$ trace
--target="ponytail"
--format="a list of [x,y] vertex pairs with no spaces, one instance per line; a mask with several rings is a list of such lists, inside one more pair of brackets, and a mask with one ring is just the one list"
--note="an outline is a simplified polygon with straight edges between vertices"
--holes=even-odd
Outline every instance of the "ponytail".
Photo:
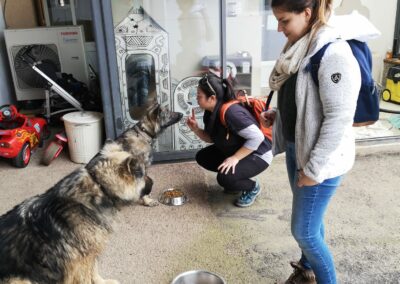
[[233,88],[232,83],[227,79],[222,79],[222,85],[224,90],[223,101],[226,102],[233,100],[236,98]]
[[327,24],[327,23],[332,11],[332,0],[314,0],[315,4],[315,6],[313,12],[314,16],[312,21],[311,22],[311,30],[314,32],[318,30],[321,27]]

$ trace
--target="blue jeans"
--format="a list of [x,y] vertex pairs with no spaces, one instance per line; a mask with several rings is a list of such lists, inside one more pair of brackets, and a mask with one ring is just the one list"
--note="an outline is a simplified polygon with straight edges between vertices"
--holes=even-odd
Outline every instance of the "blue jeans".
[[289,180],[293,195],[291,229],[292,234],[297,242],[302,251],[300,262],[304,267],[314,271],[318,284],[337,283],[334,262],[333,258],[324,240],[324,225],[323,220],[329,201],[334,194],[341,181],[341,176],[336,177],[324,180],[322,183],[312,186],[297,187],[298,174],[296,162],[295,144],[291,142],[287,142],[286,153],[286,162]]

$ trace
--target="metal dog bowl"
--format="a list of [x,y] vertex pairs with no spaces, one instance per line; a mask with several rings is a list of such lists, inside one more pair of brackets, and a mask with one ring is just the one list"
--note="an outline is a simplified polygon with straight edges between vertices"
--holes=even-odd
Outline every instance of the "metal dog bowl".
[[159,200],[160,202],[166,205],[174,206],[177,206],[182,205],[188,200],[187,197],[182,190],[174,188],[170,188],[165,190],[160,194]]
[[171,283],[172,284],[226,284],[225,280],[221,277],[214,273],[202,270],[192,270],[194,271],[189,271],[182,273],[175,278]]

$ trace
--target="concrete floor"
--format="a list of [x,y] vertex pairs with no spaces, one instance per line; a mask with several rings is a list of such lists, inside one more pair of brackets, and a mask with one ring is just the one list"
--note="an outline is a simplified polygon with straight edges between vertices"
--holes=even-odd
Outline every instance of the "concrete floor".
[[[264,191],[252,207],[239,209],[231,204],[235,197],[223,194],[216,183],[214,174],[206,172],[192,162],[153,165],[149,171],[155,182],[153,196],[157,197],[161,190],[171,187],[182,188],[187,194],[190,202],[180,207],[160,206],[149,208],[138,205],[124,208],[115,216],[115,230],[105,251],[99,259],[100,272],[104,277],[116,279],[125,284],[166,284],[183,271],[198,269],[210,270],[224,277],[229,284],[242,283],[281,283],[292,272],[288,262],[299,258],[299,250],[290,233],[291,195],[288,185],[283,156],[278,156],[269,169],[258,177]],[[380,283],[400,283],[400,206],[400,144],[371,147],[359,147],[356,164],[353,169],[345,178],[329,208],[326,219],[326,236],[335,258],[339,283]],[[5,160],[0,160],[0,215],[26,198],[43,192],[68,173],[79,166],[69,161],[66,152],[48,167],[39,165],[41,149],[33,157],[30,165],[24,169],[14,169]]]

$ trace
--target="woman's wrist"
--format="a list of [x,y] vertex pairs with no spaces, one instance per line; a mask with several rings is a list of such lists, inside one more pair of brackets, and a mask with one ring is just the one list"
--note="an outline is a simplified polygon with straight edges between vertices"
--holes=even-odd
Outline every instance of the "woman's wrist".
[[198,127],[196,128],[192,131],[196,134],[200,133],[202,130],[202,129]]

